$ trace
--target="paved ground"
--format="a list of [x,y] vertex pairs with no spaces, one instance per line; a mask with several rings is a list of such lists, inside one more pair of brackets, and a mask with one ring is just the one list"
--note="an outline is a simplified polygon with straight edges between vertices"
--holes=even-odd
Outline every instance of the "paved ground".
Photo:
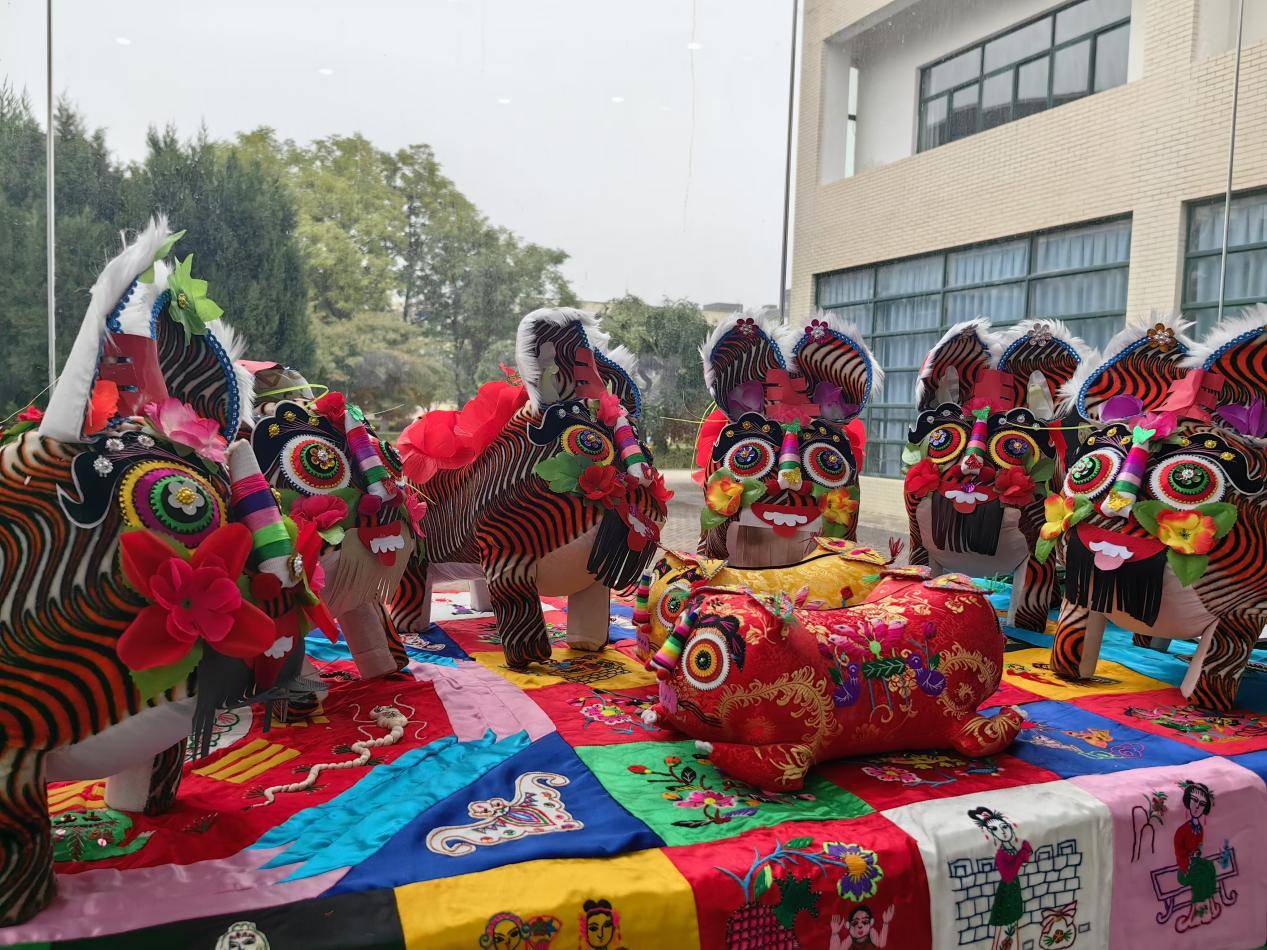
[[[691,479],[689,470],[676,469],[663,471],[667,486],[675,491],[675,497],[670,501],[668,521],[662,532],[662,543],[671,549],[689,551],[696,550],[699,538],[699,517],[703,502],[702,489]],[[887,552],[890,536],[898,537],[905,541],[906,535],[905,526],[891,526],[871,525],[864,522],[858,529],[859,543]],[[904,562],[904,556],[898,560]]]

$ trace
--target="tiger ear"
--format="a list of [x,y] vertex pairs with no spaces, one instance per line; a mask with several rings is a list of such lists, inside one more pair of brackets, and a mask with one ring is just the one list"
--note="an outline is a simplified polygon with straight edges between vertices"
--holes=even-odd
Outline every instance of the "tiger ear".
[[795,370],[806,378],[809,397],[818,406],[823,417],[838,424],[846,422],[860,414],[871,396],[879,390],[883,374],[866,345],[858,328],[835,315],[819,310],[807,324],[798,328],[789,327],[780,337],[783,348],[789,354]]
[[601,329],[598,319],[587,312],[571,308],[542,308],[527,314],[519,324],[516,343],[516,365],[534,410],[559,402],[574,399],[599,398],[605,391],[616,395],[630,414],[641,414],[641,393],[634,379],[635,359],[624,346],[612,347],[609,336]]
[[955,325],[941,339],[927,356],[920,371],[916,392],[917,407],[922,412],[947,403],[962,405],[970,401],[984,371],[995,367],[1003,350],[1001,338],[992,332],[988,320],[980,318]]
[[1261,304],[1246,310],[1241,318],[1225,322],[1199,345],[1193,347],[1183,366],[1190,369],[1199,368],[1222,377],[1222,388],[1216,399],[1216,420],[1247,435],[1258,437],[1267,436],[1267,306]]
[[220,320],[208,323],[205,333],[186,337],[184,328],[168,315],[165,306],[153,316],[153,333],[158,346],[159,360],[169,395],[191,405],[200,416],[217,421],[222,435],[230,441],[237,437],[241,424],[251,422],[254,400],[255,376],[249,369],[238,362],[245,352],[245,343],[229,325]]
[[722,321],[700,348],[706,385],[714,401],[730,419],[735,420],[747,412],[763,413],[765,404],[764,385],[770,370],[787,368],[784,355],[774,336],[759,318],[741,315]]
[[1126,411],[1118,407],[1130,405],[1130,414],[1157,410],[1165,399],[1172,383],[1187,373],[1182,365],[1194,347],[1186,332],[1191,323],[1176,316],[1168,321],[1158,321],[1156,317],[1128,318],[1126,327],[1112,338],[1097,359],[1084,362],[1061,393],[1081,417],[1091,422],[1108,421],[1102,411],[1107,408],[1114,419]]
[[1064,324],[1056,320],[1036,319],[1024,321],[1003,338],[1004,349],[996,368],[1010,378],[1014,391],[1013,405],[1026,407],[1040,421],[1050,421],[1056,417],[1060,391],[1067,385],[1079,368],[1091,355],[1091,348],[1068,330]]

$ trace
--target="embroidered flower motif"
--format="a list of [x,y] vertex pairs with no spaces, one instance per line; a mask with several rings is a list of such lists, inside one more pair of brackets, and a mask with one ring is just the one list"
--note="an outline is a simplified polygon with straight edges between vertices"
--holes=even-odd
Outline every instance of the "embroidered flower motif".
[[844,866],[844,872],[836,886],[840,897],[855,901],[861,901],[874,895],[884,874],[875,852],[852,843],[838,843],[830,842],[824,844],[823,849],[828,856],[841,862]]
[[150,403],[144,409],[145,415],[164,436],[173,442],[188,447],[201,457],[218,464],[224,464],[227,442],[220,433],[218,422],[202,417],[189,405],[169,396],[162,404]]
[[168,489],[168,503],[182,511],[185,515],[192,516],[196,514],[198,510],[206,504],[206,499],[193,483],[186,479],[176,479],[171,482]]
[[717,808],[728,808],[733,806],[736,800],[733,796],[727,795],[708,789],[692,791],[684,800],[676,802],[677,807],[696,808],[712,807]]
[[347,517],[349,509],[345,500],[337,495],[316,495],[299,497],[291,505],[288,515],[298,526],[309,522],[319,531],[327,530],[339,524]]
[[865,774],[880,781],[889,782],[896,782],[909,786],[916,786],[922,784],[922,780],[914,773],[908,770],[889,765],[881,766],[863,766],[861,771]]
[[941,476],[935,464],[927,459],[923,459],[906,472],[904,487],[906,494],[916,499],[921,499],[931,493],[940,484]]
[[1002,468],[996,476],[993,484],[998,496],[1003,504],[1012,506],[1021,507],[1027,505],[1033,501],[1035,486],[1033,479],[1022,467]]
[[1165,353],[1177,346],[1176,333],[1163,323],[1158,322],[1148,332],[1148,337],[1152,344]]
[[740,509],[744,488],[742,483],[730,476],[719,472],[710,481],[706,489],[705,496],[707,507],[716,514],[729,518]]
[[740,318],[735,325],[735,331],[742,336],[748,338],[755,336],[757,332],[756,322],[751,318]]
[[1044,503],[1045,522],[1040,529],[1040,539],[1054,541],[1062,535],[1069,529],[1075,506],[1074,500],[1062,495],[1053,494],[1047,497]]
[[813,320],[805,329],[805,334],[815,341],[819,342],[826,337],[829,331],[829,327],[825,321]]
[[825,493],[820,499],[819,504],[822,518],[826,521],[837,524],[850,524],[858,507],[858,503],[851,495],[848,489],[842,486]]
[[1217,529],[1214,519],[1197,511],[1162,510],[1157,513],[1157,539],[1176,552],[1187,555],[1203,555],[1208,553],[1214,545]]

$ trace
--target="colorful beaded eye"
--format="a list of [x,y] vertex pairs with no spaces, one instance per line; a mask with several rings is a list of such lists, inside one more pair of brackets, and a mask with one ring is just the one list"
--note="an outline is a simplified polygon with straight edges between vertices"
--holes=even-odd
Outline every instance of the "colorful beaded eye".
[[1025,433],[1013,431],[1002,431],[993,436],[989,444],[989,453],[996,465],[1005,468],[1022,467],[1027,465],[1038,457],[1040,450],[1035,439]]
[[728,649],[723,636],[715,630],[705,629],[697,632],[687,646],[681,665],[684,677],[696,689],[707,691],[719,687],[727,677],[730,667],[730,659]]
[[325,494],[340,490],[348,485],[350,480],[350,468],[345,454],[331,442],[315,436],[303,435],[297,436],[286,443],[281,453],[281,466],[286,477],[296,488],[309,494]]
[[768,442],[760,438],[750,437],[741,440],[727,451],[722,464],[738,478],[748,478],[761,479],[770,472],[775,462],[775,448]]
[[690,594],[689,586],[679,584],[668,588],[657,604],[657,611],[660,622],[668,629],[673,629]]
[[581,425],[574,425],[566,429],[562,436],[562,444],[565,451],[571,454],[588,458],[599,464],[610,464],[615,456],[613,444],[606,436],[592,427]]
[[1185,454],[1168,458],[1154,468],[1149,477],[1149,488],[1154,498],[1180,509],[1192,509],[1204,504],[1218,501],[1223,496],[1226,485],[1226,477],[1220,468],[1207,459],[1198,456]]
[[223,498],[207,479],[194,469],[171,462],[154,460],[142,462],[132,467],[121,481],[119,498],[124,522],[130,527],[141,527],[161,532],[179,541],[187,547],[193,548],[226,522],[225,505]]
[[1098,495],[1110,486],[1119,472],[1122,462],[1122,456],[1115,451],[1107,448],[1099,448],[1081,457],[1069,469],[1065,482],[1066,491],[1070,494],[1091,497]]
[[953,424],[943,424],[934,429],[927,437],[927,456],[934,464],[940,464],[952,460],[960,453],[967,441],[966,431],[960,426]]
[[841,451],[832,445],[824,443],[812,443],[803,450],[802,462],[806,471],[814,481],[829,488],[840,487],[846,483],[851,473],[849,462]]

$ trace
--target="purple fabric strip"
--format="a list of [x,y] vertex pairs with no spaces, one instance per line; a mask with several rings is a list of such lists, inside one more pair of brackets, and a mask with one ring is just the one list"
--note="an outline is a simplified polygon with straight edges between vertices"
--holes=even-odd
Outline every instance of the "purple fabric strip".
[[416,679],[431,682],[443,704],[458,740],[465,742],[478,740],[490,729],[501,740],[520,731],[526,731],[530,739],[535,740],[556,731],[555,725],[540,707],[524,692],[500,676],[475,661],[459,660],[452,666],[412,662],[408,669]]

